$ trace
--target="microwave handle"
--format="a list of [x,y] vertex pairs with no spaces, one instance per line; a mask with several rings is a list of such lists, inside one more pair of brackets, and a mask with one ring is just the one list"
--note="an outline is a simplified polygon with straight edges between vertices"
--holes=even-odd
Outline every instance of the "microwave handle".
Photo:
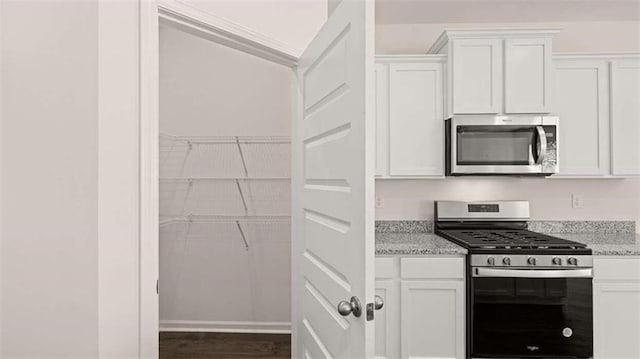
[[538,140],[537,147],[538,155],[537,157],[536,164],[541,165],[543,162],[546,156],[547,152],[547,146],[546,133],[543,126],[536,126],[537,136],[537,142]]

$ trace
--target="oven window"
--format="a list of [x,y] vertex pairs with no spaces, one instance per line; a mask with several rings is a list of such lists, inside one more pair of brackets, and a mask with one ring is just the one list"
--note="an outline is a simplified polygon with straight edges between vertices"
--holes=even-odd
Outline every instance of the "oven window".
[[533,159],[532,146],[534,142],[535,131],[532,127],[512,126],[458,126],[457,131],[457,165],[526,165],[533,164]]
[[521,278],[473,278],[472,315],[472,357],[488,357],[499,356],[524,358],[565,357],[590,358],[593,352],[592,341],[592,280],[588,278],[563,278],[543,279]]

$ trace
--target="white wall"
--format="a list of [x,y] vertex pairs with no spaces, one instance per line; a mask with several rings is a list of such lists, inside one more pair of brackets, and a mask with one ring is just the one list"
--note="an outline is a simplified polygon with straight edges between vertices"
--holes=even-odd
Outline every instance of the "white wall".
[[282,66],[162,25],[160,39],[160,119],[161,131],[167,134],[191,136],[201,135],[218,136],[290,136],[292,102],[291,91],[292,72],[290,68]]
[[[433,200],[529,200],[531,204],[531,215],[533,219],[542,220],[572,219],[609,220],[639,220],[638,215],[640,211],[640,179],[579,180],[563,179],[511,178],[456,178],[443,180],[380,180],[376,182],[376,193],[382,200],[382,207],[376,209],[377,217],[381,219],[433,219]],[[571,193],[584,195],[584,208],[578,209],[571,208]]]
[[1,306],[1,358],[96,358],[98,351],[98,210],[97,91],[98,87],[97,2],[34,2],[2,1],[2,39],[2,136],[0,140],[2,173],[2,216],[0,265],[2,269]]
[[325,21],[327,17],[327,0],[182,0],[193,7],[231,21],[279,41],[294,49],[300,55]]
[[[440,180],[385,180],[376,182],[376,194],[383,197],[383,206],[375,211],[377,219],[433,219],[433,200],[462,200],[519,199],[531,201],[533,219],[620,219],[640,221],[640,179],[608,180],[561,180],[497,178],[463,178]],[[506,23],[483,23],[471,24],[461,23],[439,24],[377,24],[376,29],[376,54],[414,54],[425,53],[445,28],[528,26],[550,26],[564,28],[554,39],[554,52],[621,52],[640,51],[640,22],[629,21],[625,22],[567,22],[512,24]],[[571,208],[571,193],[582,194],[585,199],[585,208],[576,210]]]
[[516,27],[558,27],[563,30],[554,37],[553,46],[555,52],[621,52],[640,51],[640,21],[600,21],[596,22],[559,22],[537,23],[459,23],[415,24],[376,24],[376,54],[399,54],[414,53],[425,54],[445,28],[494,28],[515,26]]

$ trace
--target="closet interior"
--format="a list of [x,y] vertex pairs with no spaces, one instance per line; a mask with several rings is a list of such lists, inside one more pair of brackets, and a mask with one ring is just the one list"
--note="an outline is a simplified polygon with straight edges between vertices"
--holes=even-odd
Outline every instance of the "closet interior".
[[290,175],[291,87],[292,75],[290,69],[176,29],[162,25],[160,29],[160,134],[159,182],[160,196],[160,331],[203,332],[289,333],[290,325]]

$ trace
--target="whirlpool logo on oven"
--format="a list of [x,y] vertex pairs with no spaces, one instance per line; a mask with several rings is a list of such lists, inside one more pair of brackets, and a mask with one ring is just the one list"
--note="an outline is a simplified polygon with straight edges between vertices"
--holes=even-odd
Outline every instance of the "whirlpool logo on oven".
[[540,349],[539,346],[529,345],[531,346],[527,346],[527,349],[532,352],[537,351]]

